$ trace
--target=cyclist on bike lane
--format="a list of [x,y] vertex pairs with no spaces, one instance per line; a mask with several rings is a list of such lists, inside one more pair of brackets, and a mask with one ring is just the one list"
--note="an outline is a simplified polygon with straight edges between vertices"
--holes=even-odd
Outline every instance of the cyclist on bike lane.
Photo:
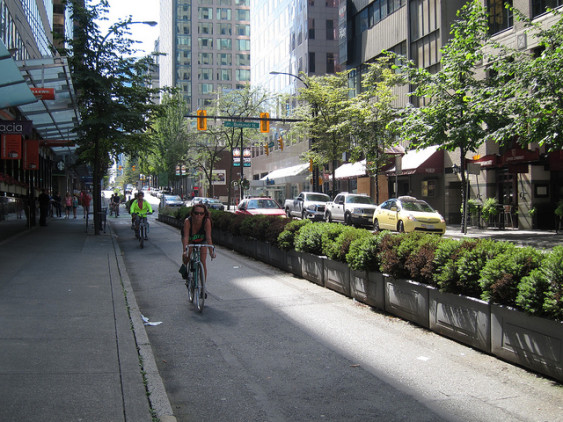
[[137,199],[131,204],[130,213],[132,216],[135,215],[139,217],[135,217],[135,233],[138,231],[139,227],[140,218],[147,216],[147,213],[152,213],[153,211],[151,206],[149,202],[144,199],[144,193],[140,191],[137,195]]
[[111,198],[111,204],[113,207],[115,217],[118,217],[119,215],[119,206],[121,198],[117,192],[114,192],[114,193]]
[[[184,222],[182,243],[183,245],[183,256],[182,256],[184,264],[188,264],[192,251],[192,247],[186,252],[186,248],[188,244],[202,243],[212,245],[212,231],[211,220],[207,208],[202,204],[197,204],[192,207],[190,215]],[[207,269],[206,264],[207,248],[201,248],[201,253],[200,257],[204,268],[205,277],[207,278]],[[215,259],[215,252],[211,248],[211,257]]]

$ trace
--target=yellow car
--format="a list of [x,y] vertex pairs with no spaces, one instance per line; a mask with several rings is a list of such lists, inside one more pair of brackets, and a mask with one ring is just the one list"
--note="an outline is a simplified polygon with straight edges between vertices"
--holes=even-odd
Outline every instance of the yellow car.
[[374,213],[373,218],[373,227],[375,231],[384,230],[389,230],[401,232],[407,232],[420,231],[434,233],[444,234],[446,227],[446,223],[444,218],[426,202],[409,196],[402,196],[400,197],[387,200],[378,207]]

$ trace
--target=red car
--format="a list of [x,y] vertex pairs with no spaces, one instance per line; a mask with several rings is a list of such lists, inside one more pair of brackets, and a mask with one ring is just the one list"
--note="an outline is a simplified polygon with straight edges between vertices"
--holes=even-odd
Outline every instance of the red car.
[[255,215],[264,215],[285,216],[285,210],[274,200],[270,198],[259,197],[257,198],[248,198],[243,200],[239,203],[235,212],[236,214]]

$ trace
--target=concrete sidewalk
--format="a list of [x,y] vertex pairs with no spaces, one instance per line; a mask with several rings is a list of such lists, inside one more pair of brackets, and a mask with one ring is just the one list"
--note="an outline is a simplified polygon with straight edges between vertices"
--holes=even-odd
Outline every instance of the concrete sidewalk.
[[109,228],[105,234],[94,236],[92,227],[86,234],[84,221],[80,214],[78,219],[49,219],[47,227],[25,228],[25,220],[3,221],[0,225],[0,339],[0,393],[3,403],[0,421],[152,421],[155,415],[162,421],[173,421],[171,408],[155,364],[153,355],[120,252]]

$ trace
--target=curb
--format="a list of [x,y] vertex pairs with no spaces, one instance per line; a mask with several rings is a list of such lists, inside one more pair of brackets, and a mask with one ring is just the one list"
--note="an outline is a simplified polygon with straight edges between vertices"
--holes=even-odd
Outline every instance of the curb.
[[161,376],[160,376],[140,311],[128,276],[123,258],[123,253],[115,240],[115,235],[111,231],[111,236],[121,281],[123,287],[125,298],[129,308],[129,313],[135,340],[142,365],[141,370],[144,374],[150,407],[161,422],[176,422],[176,418],[173,414],[172,407],[168,398]]

